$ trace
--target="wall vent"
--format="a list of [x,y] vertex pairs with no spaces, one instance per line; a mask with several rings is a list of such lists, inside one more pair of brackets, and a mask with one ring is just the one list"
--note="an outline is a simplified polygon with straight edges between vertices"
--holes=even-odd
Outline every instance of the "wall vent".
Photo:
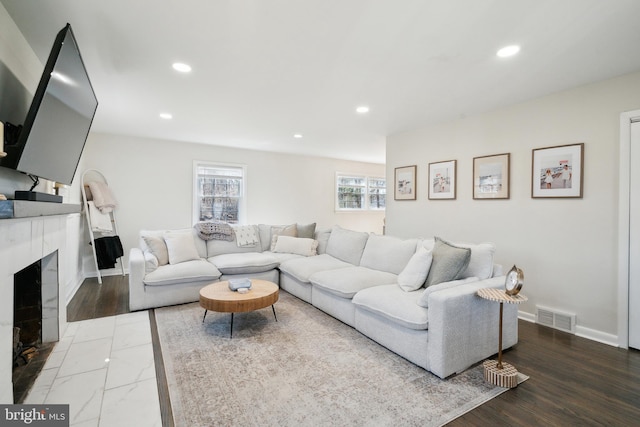
[[576,314],[565,313],[561,312],[538,306],[536,308],[536,322],[539,324],[575,334],[576,320]]

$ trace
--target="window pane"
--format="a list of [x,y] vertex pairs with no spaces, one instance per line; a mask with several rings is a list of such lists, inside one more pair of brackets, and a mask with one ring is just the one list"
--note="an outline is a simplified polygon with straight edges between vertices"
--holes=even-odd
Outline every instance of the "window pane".
[[385,209],[386,205],[386,179],[382,178],[369,178],[368,184],[369,186],[369,209]]
[[344,176],[338,176],[337,182],[338,182],[337,192],[338,204],[338,209],[365,209],[366,183],[366,177]]
[[210,165],[201,165],[197,167],[197,178],[199,193],[197,199],[199,202],[198,221],[219,221],[231,223],[238,223],[239,219],[240,202],[242,196],[243,170],[240,168],[235,168],[231,167],[227,168]]

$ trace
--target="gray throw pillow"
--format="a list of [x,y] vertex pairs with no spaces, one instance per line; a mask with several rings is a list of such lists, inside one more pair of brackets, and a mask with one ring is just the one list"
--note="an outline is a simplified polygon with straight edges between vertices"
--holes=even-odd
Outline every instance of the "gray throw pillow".
[[458,279],[465,271],[469,263],[471,255],[471,249],[458,247],[435,236],[435,242],[432,254],[433,258],[429,273],[425,283],[426,287],[449,281]]
[[297,230],[298,234],[297,237],[301,238],[305,238],[314,239],[315,235],[316,223],[312,223],[312,224],[303,225],[301,224],[297,224]]

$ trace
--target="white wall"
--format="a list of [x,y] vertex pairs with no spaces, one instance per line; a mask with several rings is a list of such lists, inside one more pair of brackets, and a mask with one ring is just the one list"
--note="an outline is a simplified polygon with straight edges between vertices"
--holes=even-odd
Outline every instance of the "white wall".
[[[387,210],[387,233],[401,236],[437,236],[454,241],[493,241],[497,246],[497,261],[509,269],[515,263],[525,271],[524,293],[530,300],[519,307],[522,312],[534,314],[536,305],[577,314],[577,333],[617,344],[617,237],[619,120],[621,112],[640,108],[640,72],[548,96],[496,111],[390,136],[387,141],[387,177],[391,194],[394,167],[418,164],[418,201],[394,201],[390,194]],[[580,199],[531,199],[531,175],[532,149],[585,142],[584,177],[584,197]],[[509,200],[472,200],[472,157],[511,152],[511,196]],[[427,168],[429,163],[454,159],[458,161],[457,201],[427,200]]]
[[[385,165],[230,148],[216,146],[101,134],[90,134],[83,157],[83,169],[97,169],[105,175],[120,205],[117,214],[120,236],[127,255],[130,248],[138,245],[138,232],[142,229],[187,228],[192,226],[193,161],[197,160],[247,165],[247,223],[254,224],[318,223],[318,227],[328,227],[337,224],[350,229],[382,233],[384,212],[349,213],[336,213],[334,209],[335,171],[385,176]],[[87,271],[90,275],[93,269],[89,257]]]

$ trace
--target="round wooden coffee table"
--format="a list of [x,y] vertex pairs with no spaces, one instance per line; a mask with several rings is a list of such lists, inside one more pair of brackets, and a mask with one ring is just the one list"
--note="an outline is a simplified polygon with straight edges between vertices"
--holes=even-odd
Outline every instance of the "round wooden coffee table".
[[274,304],[278,301],[279,293],[279,287],[274,283],[265,280],[251,279],[251,289],[246,293],[241,293],[230,290],[228,281],[216,282],[201,289],[199,300],[200,304],[205,310],[203,323],[209,310],[226,313],[231,313],[231,319],[230,338],[232,338],[233,324],[233,313],[248,312],[271,306],[272,308],[275,320],[277,320]]

